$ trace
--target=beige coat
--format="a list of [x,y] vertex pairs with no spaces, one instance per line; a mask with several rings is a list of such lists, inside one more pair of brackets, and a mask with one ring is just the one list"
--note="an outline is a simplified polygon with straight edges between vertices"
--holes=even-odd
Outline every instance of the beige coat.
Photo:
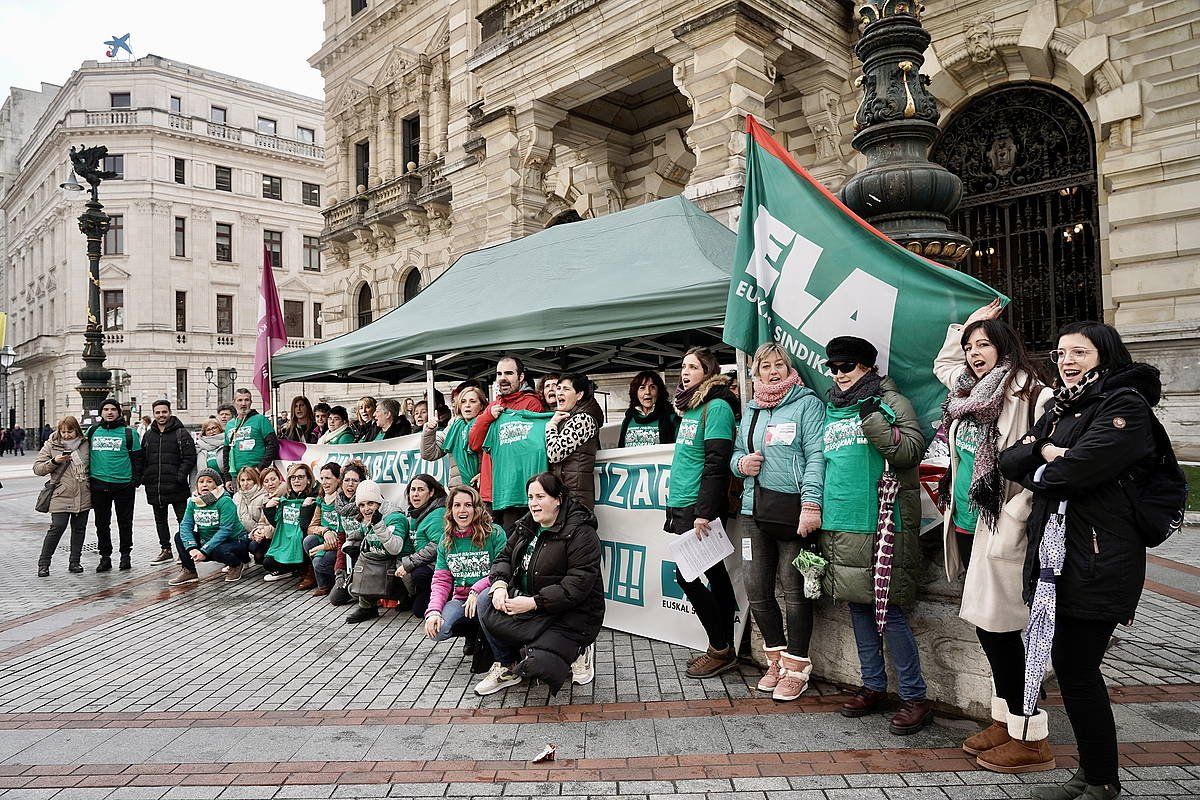
[[[990,633],[1023,630],[1028,620],[1028,609],[1022,598],[1023,580],[1022,575],[1027,543],[1025,523],[1031,511],[1032,493],[1013,482],[1003,481],[1004,502],[995,529],[991,529],[980,519],[977,525],[970,564],[964,580],[960,617]],[[1030,417],[1028,401],[1010,392],[997,422],[998,436],[997,453],[1016,443],[1028,430]],[[961,373],[967,369],[960,341],[963,325],[949,325],[945,342],[934,363],[934,373],[943,384],[951,389]],[[964,569],[952,523],[954,509],[952,493],[944,517],[943,531],[946,573],[950,582],[958,579]],[[958,465],[956,438],[958,421],[953,421],[948,432],[951,487]],[[1034,419],[1038,419],[1053,396],[1051,388],[1043,388],[1035,403]],[[1026,386],[1028,377],[1021,373],[1013,386],[1018,391]]]
[[[49,508],[49,513],[77,513],[91,509],[89,466],[90,450],[86,437],[73,453],[69,466],[62,468],[58,483],[53,493]],[[61,468],[52,459],[66,452],[60,435],[56,430],[41,448],[33,467],[34,474],[40,476],[50,476]]]

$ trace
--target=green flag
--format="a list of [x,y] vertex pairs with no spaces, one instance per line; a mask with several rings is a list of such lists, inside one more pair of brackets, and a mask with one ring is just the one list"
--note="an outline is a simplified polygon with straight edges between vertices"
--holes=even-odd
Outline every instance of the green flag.
[[879,350],[879,372],[891,376],[914,405],[928,434],[936,423],[946,390],[933,375],[932,366],[950,323],[963,322],[973,310],[1002,295],[971,276],[935,264],[903,248],[861,220],[815,180],[751,117],[747,117],[746,180],[723,335],[725,342],[749,354],[767,341],[779,341],[792,355],[806,384],[823,396],[833,382],[824,365],[826,342],[844,334],[867,339]]

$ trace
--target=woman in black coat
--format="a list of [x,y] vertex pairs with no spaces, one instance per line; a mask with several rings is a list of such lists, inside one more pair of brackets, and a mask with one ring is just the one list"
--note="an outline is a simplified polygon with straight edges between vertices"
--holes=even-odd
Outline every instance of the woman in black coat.
[[1029,538],[1024,573],[1025,602],[1031,601],[1042,568],[1040,547],[1049,517],[1066,501],[1065,561],[1056,581],[1055,628],[1051,656],[1067,713],[1078,743],[1080,768],[1065,786],[1033,790],[1033,797],[1058,800],[1114,798],[1120,795],[1115,723],[1099,664],[1117,624],[1131,624],[1145,580],[1146,551],[1135,522],[1132,501],[1121,482],[1138,484],[1154,455],[1153,408],[1162,396],[1158,369],[1146,364],[1134,363],[1115,328],[1097,322],[1067,324],[1060,332],[1057,350],[1051,352],[1059,374],[1053,404],[1021,442],[1000,453],[1000,469],[1005,478],[1019,482],[1033,491],[1033,506],[1025,529]]
[[530,513],[518,520],[504,549],[491,566],[489,591],[479,599],[477,616],[496,661],[488,675],[474,688],[478,695],[493,694],[527,678],[543,680],[555,695],[569,677],[575,684],[588,684],[594,676],[592,646],[604,621],[605,603],[603,583],[600,575],[601,551],[594,513],[572,498],[562,481],[548,472],[529,478],[527,489]]

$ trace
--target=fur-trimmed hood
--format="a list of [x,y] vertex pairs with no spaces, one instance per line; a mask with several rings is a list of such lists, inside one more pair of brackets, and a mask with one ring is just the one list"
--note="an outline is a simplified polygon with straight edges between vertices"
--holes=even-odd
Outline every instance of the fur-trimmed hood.
[[739,398],[731,391],[729,379],[723,375],[717,374],[705,379],[690,397],[686,407],[675,407],[680,414],[699,408],[709,401],[716,399],[723,399],[732,407],[735,416],[740,416],[741,404]]

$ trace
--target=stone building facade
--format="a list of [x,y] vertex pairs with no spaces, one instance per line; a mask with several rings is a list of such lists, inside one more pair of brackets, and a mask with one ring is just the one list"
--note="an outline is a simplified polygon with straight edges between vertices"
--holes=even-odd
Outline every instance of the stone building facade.
[[[250,385],[257,325],[257,296],[266,245],[277,267],[275,277],[289,327],[288,347],[303,347],[322,338],[321,305],[328,291],[320,247],[324,130],[321,101],[152,55],[129,62],[84,62],[42,107],[31,130],[0,144],[7,170],[0,201],[9,232],[0,259],[5,288],[0,301],[9,313],[9,340],[18,356],[7,382],[6,415],[30,428],[80,410],[76,388],[87,315],[87,245],[76,224],[84,195],[66,198],[58,187],[70,174],[68,146],[106,145],[119,179],[101,184],[101,200],[113,220],[100,265],[105,347],[121,401],[148,416],[152,399],[169,396],[186,422],[206,418],[219,399],[233,395],[228,370],[237,369],[237,385]],[[282,401],[303,389],[318,394],[321,386],[286,387]]]
[[[309,62],[323,73],[326,87],[325,223],[322,236],[335,281],[326,303],[329,333],[348,331],[403,303],[466,251],[532,233],[550,223],[597,215],[683,192],[727,224],[735,224],[740,202],[744,115],[753,113],[819,179],[835,191],[866,162],[850,146],[861,95],[852,47],[858,36],[854,4],[840,0],[665,0],[652,4],[631,0],[325,0],[325,43]],[[1200,8],[1188,0],[1130,3],[1123,0],[927,0],[923,19],[934,40],[920,65],[943,111],[934,156],[965,179],[964,204],[953,222],[974,242],[963,267],[1014,297],[1015,320],[1035,345],[1046,348],[1057,326],[1067,319],[1101,316],[1121,328],[1137,355],[1161,366],[1168,394],[1163,410],[1182,453],[1200,455],[1200,269],[1200,134],[1196,126],[1200,103]]]

